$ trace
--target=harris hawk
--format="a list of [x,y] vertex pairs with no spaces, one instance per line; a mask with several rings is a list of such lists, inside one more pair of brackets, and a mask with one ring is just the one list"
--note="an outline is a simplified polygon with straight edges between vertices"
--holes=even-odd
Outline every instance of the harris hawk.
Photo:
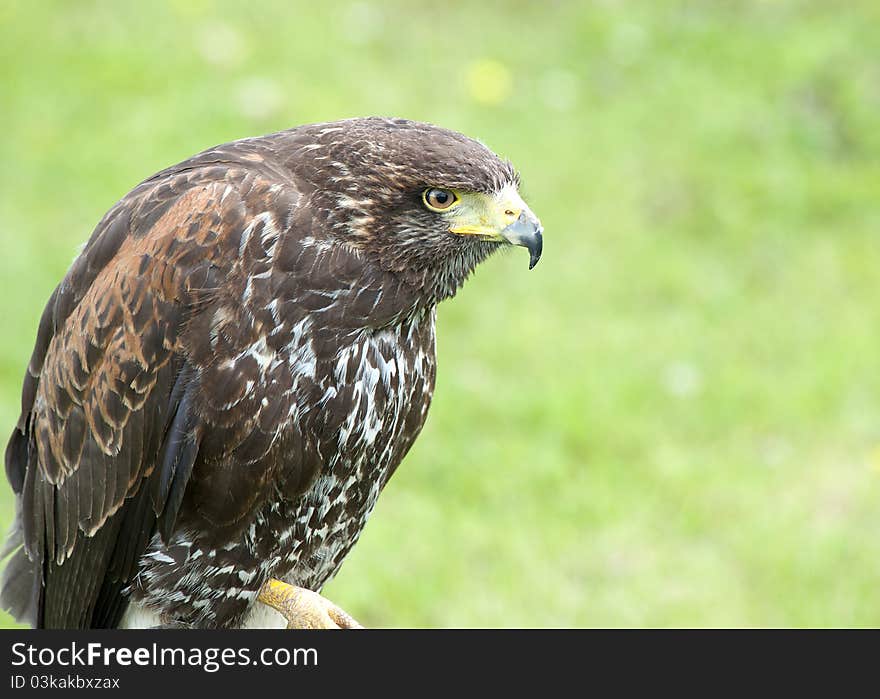
[[318,594],[355,543],[380,492],[418,436],[425,420],[435,383],[435,305],[454,294],[478,263],[506,244],[525,246],[533,268],[542,252],[542,226],[518,193],[519,177],[512,166],[475,140],[437,126],[400,119],[363,118],[305,126],[214,147],[146,179],[107,212],[49,300],[42,317],[22,389],[22,411],[5,453],[6,472],[17,499],[0,601],[18,619],[43,628],[169,627],[226,628],[266,626],[353,627],[357,622]]

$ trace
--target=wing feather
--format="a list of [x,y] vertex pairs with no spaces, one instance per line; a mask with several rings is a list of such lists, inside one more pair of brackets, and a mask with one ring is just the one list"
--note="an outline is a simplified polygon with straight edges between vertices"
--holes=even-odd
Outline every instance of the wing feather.
[[[202,440],[212,429],[201,412],[200,377],[215,355],[208,334],[190,330],[195,319],[211,315],[222,300],[228,307],[240,302],[241,287],[233,289],[242,231],[268,209],[284,205],[275,220],[287,220],[299,197],[275,170],[256,173],[260,162],[249,152],[241,161],[214,153],[197,157],[146,180],[107,213],[45,307],[23,385],[22,412],[6,451],[6,471],[18,499],[19,525],[9,542],[15,552],[3,581],[0,599],[5,607],[20,611],[42,627],[115,626],[125,611],[125,592],[155,531],[168,539],[181,513]],[[237,352],[242,348],[226,337],[222,351]],[[208,408],[215,422],[228,420],[220,411]],[[250,496],[241,513],[253,507]],[[253,342],[247,334],[239,342]],[[211,326],[200,320],[200,330]]]
[[194,409],[194,402],[197,387],[193,370],[188,366],[178,377],[173,393],[181,396],[175,401],[176,407],[174,417],[168,430],[159,462],[160,466],[158,474],[154,477],[153,501],[154,511],[161,513],[159,520],[159,529],[164,540],[169,541],[183,498],[184,491],[197,456],[200,437],[200,427]]

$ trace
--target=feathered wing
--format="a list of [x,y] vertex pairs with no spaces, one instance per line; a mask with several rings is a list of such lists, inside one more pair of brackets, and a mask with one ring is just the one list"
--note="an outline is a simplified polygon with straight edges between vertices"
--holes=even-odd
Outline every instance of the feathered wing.
[[16,519],[6,550],[14,550],[2,582],[2,605],[22,620],[41,627],[111,627],[117,625],[126,607],[123,591],[137,571],[139,560],[157,529],[167,537],[173,528],[204,436],[210,432],[215,414],[199,399],[203,368],[192,358],[211,354],[195,345],[212,340],[186,333],[193,319],[214,309],[236,271],[239,240],[257,212],[272,206],[291,206],[291,194],[279,203],[278,186],[252,172],[252,164],[221,162],[222,155],[208,153],[149,179],[108,212],[46,306],[24,384],[21,416],[6,450],[6,471],[17,497]]

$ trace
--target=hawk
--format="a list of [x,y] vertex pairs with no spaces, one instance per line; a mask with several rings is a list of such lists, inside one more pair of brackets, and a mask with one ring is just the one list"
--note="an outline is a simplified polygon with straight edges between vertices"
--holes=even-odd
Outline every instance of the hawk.
[[160,172],[141,183],[107,212],[51,297],[43,313],[22,388],[22,412],[5,452],[6,473],[16,496],[16,515],[6,548],[9,559],[2,582],[1,603],[19,619],[46,628],[162,627],[231,628],[273,625],[351,627],[358,623],[319,594],[357,540],[380,492],[414,442],[425,421],[435,382],[435,312],[437,303],[453,296],[478,263],[506,244],[527,247],[532,268],[542,252],[542,225],[519,195],[517,171],[481,143],[450,130],[402,119],[364,118],[305,126],[217,146]]

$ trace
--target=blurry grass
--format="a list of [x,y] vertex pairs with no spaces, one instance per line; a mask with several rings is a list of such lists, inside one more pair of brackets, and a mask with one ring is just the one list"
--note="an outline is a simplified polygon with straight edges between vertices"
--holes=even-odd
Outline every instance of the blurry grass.
[[[479,137],[518,164],[529,200],[547,228],[544,260],[529,274],[521,251],[490,261],[439,315],[439,379],[428,426],[380,502],[359,544],[325,593],[371,626],[877,625],[880,621],[880,398],[878,233],[880,178],[880,10],[874,2],[680,2],[364,4],[174,2],[170,3],[26,3],[7,0],[0,8],[0,226],[4,293],[0,301],[0,423],[10,430],[17,416],[20,383],[44,302],[104,210],[142,178],[209,145],[302,123],[366,114],[391,114],[432,121]],[[11,519],[11,494],[4,488],[0,513]]]

